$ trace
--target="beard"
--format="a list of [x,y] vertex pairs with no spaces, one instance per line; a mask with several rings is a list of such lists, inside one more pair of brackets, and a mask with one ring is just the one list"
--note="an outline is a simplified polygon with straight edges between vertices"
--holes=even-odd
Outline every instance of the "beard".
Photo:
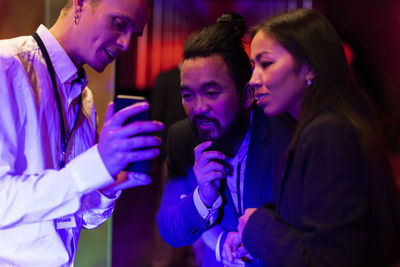
[[[237,152],[249,127],[249,117],[246,110],[240,110],[239,112],[227,129],[223,129],[219,121],[214,118],[203,115],[196,115],[192,118],[191,125],[195,132],[199,142],[200,143],[207,141],[211,141],[213,142],[211,147],[206,150],[220,151],[225,154],[229,158],[233,158]],[[197,127],[199,121],[213,123],[214,125],[214,130],[206,131],[207,130],[202,130]]]
[[[219,121],[216,119],[203,114],[199,114],[201,115],[196,115],[192,118],[191,123],[192,126],[195,131],[197,138],[200,144],[201,143],[210,140],[215,140],[223,132],[222,127]],[[202,123],[213,124],[213,129],[207,130],[203,130],[197,126]]]

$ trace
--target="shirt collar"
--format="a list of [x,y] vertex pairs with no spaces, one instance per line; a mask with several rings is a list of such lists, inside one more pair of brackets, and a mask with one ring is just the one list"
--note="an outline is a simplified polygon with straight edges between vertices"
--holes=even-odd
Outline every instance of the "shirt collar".
[[250,110],[250,115],[249,126],[244,138],[242,142],[238,151],[233,158],[229,158],[228,157],[227,162],[233,165],[237,165],[238,162],[242,162],[244,161],[247,154],[250,138],[252,130],[253,120],[253,109]]
[[[40,25],[37,30],[37,34],[39,35],[43,42],[47,50],[57,76],[63,84],[64,83],[71,82],[78,77],[78,70],[74,63],[73,63],[71,59],[66,52],[50,32],[44,25]],[[87,79],[85,74],[85,85],[83,88],[87,85]]]

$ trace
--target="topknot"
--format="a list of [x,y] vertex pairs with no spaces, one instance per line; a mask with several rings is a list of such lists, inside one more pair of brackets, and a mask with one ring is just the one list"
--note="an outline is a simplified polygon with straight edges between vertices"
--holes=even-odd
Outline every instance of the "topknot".
[[247,29],[248,28],[244,19],[241,15],[235,12],[227,12],[223,14],[217,19],[216,23],[229,23],[233,25],[239,36],[243,37]]
[[235,86],[240,95],[244,95],[244,88],[246,83],[251,78],[252,69],[250,61],[244,47],[244,42],[242,39],[247,30],[247,26],[242,16],[238,13],[228,12],[230,13],[225,13],[218,18],[216,22],[191,35],[185,43],[184,50],[184,60],[199,57],[207,57],[216,54],[221,56],[225,62],[228,68],[230,76],[235,83]]

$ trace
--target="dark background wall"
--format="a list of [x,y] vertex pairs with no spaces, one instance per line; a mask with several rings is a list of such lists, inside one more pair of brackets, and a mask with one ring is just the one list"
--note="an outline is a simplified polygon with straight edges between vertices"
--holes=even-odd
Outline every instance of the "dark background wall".
[[384,124],[385,136],[390,162],[399,187],[400,187],[400,48],[400,1],[396,0],[354,0],[350,1],[342,0],[317,0],[313,2],[328,18],[335,27],[344,41],[348,43],[353,49],[354,53],[353,67],[361,85],[371,97],[382,114]]

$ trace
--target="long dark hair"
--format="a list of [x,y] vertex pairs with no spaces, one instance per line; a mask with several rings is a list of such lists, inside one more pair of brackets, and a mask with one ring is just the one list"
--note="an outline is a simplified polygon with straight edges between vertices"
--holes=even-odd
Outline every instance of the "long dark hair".
[[[299,9],[279,14],[265,21],[252,29],[252,34],[253,38],[257,31],[262,30],[278,41],[293,57],[298,65],[308,64],[314,72],[315,76],[312,82],[311,86],[307,87],[302,100],[297,130],[292,145],[296,142],[299,134],[304,126],[315,113],[322,104],[326,105],[342,114],[349,119],[354,126],[360,136],[364,149],[369,150],[369,145],[364,143],[366,139],[370,140],[369,132],[372,130],[369,118],[374,117],[374,122],[377,119],[375,110],[366,96],[356,85],[346,60],[344,50],[339,37],[330,23],[319,13],[315,11],[306,9]],[[368,136],[362,136],[368,134]]]
[[[383,138],[379,116],[368,97],[357,85],[347,62],[341,40],[333,27],[326,18],[316,11],[305,9],[299,9],[282,13],[268,19],[252,29],[252,38],[259,31],[263,31],[274,39],[292,55],[298,65],[307,64],[315,74],[311,86],[307,87],[302,100],[297,128],[289,148],[294,148],[304,127],[317,112],[321,105],[326,106],[347,118],[353,126],[357,133],[365,156],[368,172],[371,214],[370,220],[371,230],[379,242],[377,246],[378,252],[387,264],[391,264],[399,258],[400,251],[399,238],[399,210],[397,189],[386,156],[383,143]],[[386,223],[382,218],[388,218],[388,214],[394,220]]]

